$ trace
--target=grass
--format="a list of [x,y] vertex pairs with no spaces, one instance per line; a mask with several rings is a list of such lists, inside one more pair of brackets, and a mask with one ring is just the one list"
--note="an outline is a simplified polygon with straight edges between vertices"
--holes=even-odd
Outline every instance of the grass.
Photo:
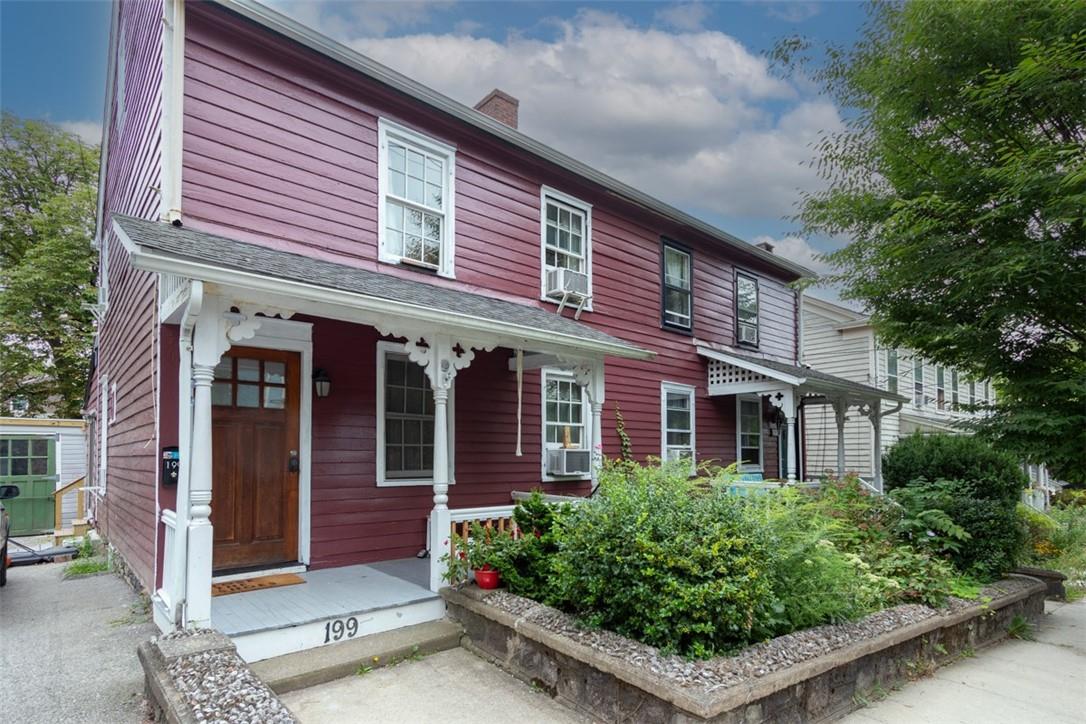
[[151,615],[151,602],[149,597],[145,594],[141,594],[140,598],[131,604],[127,613],[119,618],[110,621],[110,625],[114,627],[118,627],[138,624],[150,621]]
[[[427,655],[420,651],[419,646],[416,645],[412,647],[411,652],[403,656],[390,658],[384,667],[393,667],[408,661],[418,661],[423,659]],[[363,676],[372,672],[376,667],[380,666],[380,657],[374,656],[370,663],[364,663],[359,666],[355,675]]]
[[65,578],[69,578],[92,575],[109,571],[109,564],[107,558],[101,557],[99,558],[79,558],[71,562],[65,566],[64,573]]
[[1024,617],[1020,615],[1016,615],[1011,621],[1008,627],[1008,635],[1012,638],[1022,640],[1033,640],[1033,625]]

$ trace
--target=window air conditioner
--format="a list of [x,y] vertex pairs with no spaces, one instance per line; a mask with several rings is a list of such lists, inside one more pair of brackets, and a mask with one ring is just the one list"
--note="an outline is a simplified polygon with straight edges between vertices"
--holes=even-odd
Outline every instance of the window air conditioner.
[[739,342],[741,343],[758,344],[758,329],[754,326],[744,324],[740,324],[738,328],[739,330]]
[[570,269],[558,268],[548,270],[546,278],[547,296],[562,297],[568,295],[586,299],[588,295],[588,275]]
[[547,474],[555,476],[589,476],[591,472],[591,451],[583,449],[560,448],[547,450]]

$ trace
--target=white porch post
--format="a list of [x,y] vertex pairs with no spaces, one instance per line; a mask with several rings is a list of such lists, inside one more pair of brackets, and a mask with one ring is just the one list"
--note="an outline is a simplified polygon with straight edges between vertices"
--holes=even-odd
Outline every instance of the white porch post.
[[212,489],[212,445],[211,386],[214,375],[214,368],[205,364],[193,364],[192,456],[189,499],[189,510],[187,580],[187,624],[194,627],[210,626],[213,531],[210,520]]
[[[442,585],[441,557],[450,551],[451,516],[448,506],[448,415],[447,410],[448,386],[441,387],[432,383],[434,402],[433,494],[434,507],[430,517],[431,530],[430,589],[437,592]],[[434,375],[440,379],[444,375]]]
[[796,393],[794,389],[790,389],[784,392],[783,407],[786,418],[787,442],[787,480],[789,484],[794,484],[797,480],[796,429],[797,402],[795,397]]
[[882,417],[880,400],[875,400],[872,406],[870,418],[873,429],[873,485],[879,492],[883,492],[882,466],[881,453],[881,421]]
[[847,419],[847,402],[842,399],[838,399],[833,402],[833,408],[835,413],[837,436],[837,475],[838,479],[844,478],[846,465],[845,456],[845,426]]
[[589,399],[592,417],[591,437],[592,463],[591,478],[593,492],[598,484],[598,476],[603,463],[602,436],[602,415],[605,398],[605,386],[604,382],[605,372],[604,360],[600,359],[592,362],[578,365],[574,369],[574,373],[577,384],[586,391]]

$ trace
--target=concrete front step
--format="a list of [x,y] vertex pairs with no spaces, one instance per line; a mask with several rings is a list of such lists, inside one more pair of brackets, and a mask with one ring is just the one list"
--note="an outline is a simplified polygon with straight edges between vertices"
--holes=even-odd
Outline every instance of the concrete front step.
[[458,647],[462,631],[460,626],[445,618],[365,636],[344,642],[319,647],[262,660],[251,664],[253,671],[278,694],[309,687],[357,674],[361,667],[378,668],[411,658],[447,650]]

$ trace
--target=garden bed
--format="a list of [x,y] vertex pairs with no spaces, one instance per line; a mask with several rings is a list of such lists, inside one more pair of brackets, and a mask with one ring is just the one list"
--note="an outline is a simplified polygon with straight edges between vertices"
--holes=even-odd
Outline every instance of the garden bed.
[[836,718],[858,707],[865,698],[947,661],[1004,637],[1015,615],[1035,620],[1043,612],[1045,585],[1034,579],[1014,576],[984,589],[985,603],[955,599],[942,609],[912,604],[879,611],[855,622],[802,630],[748,647],[735,655],[697,661],[661,654],[657,649],[607,631],[584,629],[568,614],[507,592],[485,592],[473,587],[443,590],[450,617],[464,625],[467,645],[519,677],[546,690],[570,706],[605,721],[685,722],[821,721]]

